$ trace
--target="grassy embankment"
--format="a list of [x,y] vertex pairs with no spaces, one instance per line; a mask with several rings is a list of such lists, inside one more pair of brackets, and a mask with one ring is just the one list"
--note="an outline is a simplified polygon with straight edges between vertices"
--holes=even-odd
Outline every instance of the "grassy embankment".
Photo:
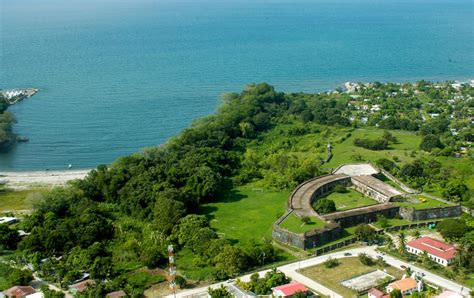
[[[266,239],[271,239],[271,232],[273,224],[286,208],[289,191],[275,191],[258,187],[252,184],[248,184],[233,189],[216,202],[204,204],[200,208],[200,213],[206,215],[210,222],[213,229],[215,229],[219,236],[239,245],[244,245],[252,239],[259,241]],[[194,260],[195,257],[193,253],[185,249],[177,255],[177,266],[182,270],[186,272],[186,276],[192,279],[199,280],[205,279],[212,275],[214,268],[207,266],[196,266]],[[294,259],[293,256],[283,251],[279,251],[279,258],[276,263],[283,262]]]
[[341,285],[340,282],[362,274],[370,272],[377,269],[386,269],[387,273],[397,278],[401,278],[403,272],[391,266],[383,267],[376,265],[372,266],[368,266],[361,263],[358,257],[351,257],[339,259],[340,263],[339,265],[333,268],[326,268],[324,264],[321,264],[306,268],[300,270],[300,273],[325,286],[333,290],[344,297],[354,297],[358,293]]
[[255,187],[251,184],[233,189],[217,202],[202,205],[200,209],[200,214],[205,214],[211,223],[211,227],[215,229],[221,237],[228,239],[230,241],[243,243],[251,239],[260,240],[266,237],[271,239],[271,232],[273,224],[286,208],[289,192],[285,191],[274,191]]
[[1,188],[0,191],[0,212],[14,212],[18,211],[31,210],[36,202],[41,199],[44,194],[50,190],[43,188],[35,188],[33,189],[14,191]]
[[[411,162],[419,158],[433,158],[442,165],[443,168],[451,172],[451,176],[461,178],[470,189],[474,189],[474,173],[472,170],[474,167],[474,159],[465,157],[461,158],[438,156],[434,157],[429,153],[420,150],[419,147],[422,137],[415,133],[395,130],[390,131],[398,140],[398,144],[391,144],[388,150],[374,151],[354,146],[353,143],[356,138],[361,138],[376,139],[381,137],[384,131],[376,128],[367,128],[365,129],[357,129],[353,131],[351,137],[347,138],[342,142],[333,144],[333,152],[334,156],[327,165],[332,169],[343,163],[348,163],[368,161],[374,162],[378,159],[382,158],[386,158],[393,161],[397,160],[396,163],[400,168],[405,162]],[[442,197],[442,187],[436,184],[424,189],[424,191],[435,196]],[[417,209],[428,208],[439,203],[434,199],[433,205],[423,203],[419,205],[415,204],[412,206]]]
[[[361,139],[377,139],[382,137],[384,131],[376,128],[368,128],[366,129],[357,129],[353,131],[351,136],[340,143],[333,144],[333,157],[327,165],[334,168],[344,163],[349,163],[369,161],[374,162],[378,159],[385,158],[392,160],[395,158],[399,160],[398,164],[405,162],[410,162],[424,154],[419,151],[419,145],[422,138],[414,133],[398,131],[389,131],[398,139],[398,143],[390,145],[389,149],[385,150],[376,151],[358,147],[353,144],[354,140],[358,138]],[[414,150],[415,155],[411,154]]]

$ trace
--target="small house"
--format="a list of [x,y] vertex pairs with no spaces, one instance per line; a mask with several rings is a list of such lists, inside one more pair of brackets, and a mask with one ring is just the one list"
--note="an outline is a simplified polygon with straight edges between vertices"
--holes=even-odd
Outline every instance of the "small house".
[[276,297],[291,297],[298,292],[308,292],[308,290],[303,284],[295,282],[291,283],[272,288],[272,294]]
[[407,295],[413,293],[413,292],[422,290],[422,285],[412,278],[406,278],[393,282],[388,285],[386,289],[388,293],[392,292],[392,291],[397,289],[400,290],[403,295]]
[[96,286],[96,282],[94,280],[90,279],[87,279],[85,280],[69,286],[69,289],[72,294],[80,293],[85,291],[87,288],[88,287],[94,287]]
[[14,286],[2,292],[2,293],[5,297],[9,297],[22,298],[26,297],[29,295],[37,293],[37,292],[33,287],[29,286]]

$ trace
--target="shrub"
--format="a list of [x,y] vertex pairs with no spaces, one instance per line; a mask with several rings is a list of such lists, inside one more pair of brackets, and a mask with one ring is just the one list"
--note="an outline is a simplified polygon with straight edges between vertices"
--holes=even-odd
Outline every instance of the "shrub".
[[374,230],[367,224],[361,223],[363,224],[360,224],[356,227],[355,234],[360,240],[367,241],[371,241],[375,239],[376,235],[374,232]]
[[360,253],[358,256],[359,259],[361,263],[367,266],[373,266],[375,264],[375,260],[366,254],[364,253]]
[[381,226],[379,227],[385,228],[389,226],[388,221],[386,217],[380,214],[378,214],[377,217],[377,223]]
[[227,289],[224,285],[221,285],[219,288],[213,289],[209,287],[208,290],[208,295],[212,298],[218,298],[216,297],[222,298],[233,297],[233,296]]
[[434,149],[436,148],[440,148],[440,149],[444,148],[444,147],[440,140],[438,136],[431,134],[424,136],[420,144],[420,149],[425,151],[430,152]]
[[175,281],[178,286],[182,289],[186,286],[187,282],[185,278],[179,275],[178,274],[175,278]]
[[323,263],[326,268],[333,268],[339,265],[340,263],[337,259],[330,257]]
[[334,187],[334,192],[341,193],[345,193],[349,192],[349,191],[346,186],[342,185],[343,184],[339,184]]
[[386,140],[390,143],[398,143],[398,139],[392,134],[388,131],[384,131],[384,133],[382,137],[382,139]]
[[469,190],[468,188],[463,182],[459,181],[450,181],[443,190],[442,192],[443,196],[450,200],[457,202],[460,201],[469,199]]
[[392,161],[386,158],[381,158],[376,161],[376,163],[377,165],[385,170],[390,172],[392,170],[396,167],[395,163]]
[[385,139],[378,139],[374,140],[366,139],[355,139],[354,141],[354,145],[358,147],[361,147],[366,149],[379,151],[380,150],[384,150],[388,148],[389,142]]
[[454,239],[454,240],[462,238],[465,234],[469,232],[469,227],[462,221],[458,219],[445,219],[437,225],[437,229],[444,238],[449,239]]
[[319,199],[314,205],[313,208],[314,206],[315,211],[321,214],[325,214],[331,212],[336,211],[336,207],[334,201],[324,198],[323,199]]

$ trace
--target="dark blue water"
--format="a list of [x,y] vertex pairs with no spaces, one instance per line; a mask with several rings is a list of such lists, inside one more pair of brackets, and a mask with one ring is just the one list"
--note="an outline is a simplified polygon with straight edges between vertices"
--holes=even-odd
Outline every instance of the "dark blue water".
[[52,168],[60,169],[71,163],[76,168],[85,168],[111,162],[119,156],[138,151],[142,148],[161,144],[199,117],[212,113],[219,104],[219,96],[224,92],[240,90],[246,83],[266,81],[285,91],[318,91],[332,89],[348,81],[399,81],[461,79],[474,77],[474,5],[472,0],[403,0],[335,0],[313,1],[275,0],[222,1],[80,0],[0,0],[1,30],[0,88],[35,87],[42,89],[39,94],[11,108],[18,120],[14,131],[31,139],[29,143],[19,144],[9,153],[0,155],[0,169],[21,170]]

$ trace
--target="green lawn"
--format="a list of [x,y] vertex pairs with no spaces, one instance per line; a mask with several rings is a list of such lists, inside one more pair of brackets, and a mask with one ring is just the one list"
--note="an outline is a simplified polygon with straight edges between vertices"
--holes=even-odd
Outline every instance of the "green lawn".
[[[393,218],[391,219],[387,219],[388,226],[396,226],[408,224],[413,223],[413,222],[407,220],[401,219]],[[377,223],[379,222],[374,222],[373,225],[379,228],[383,228]]]
[[33,208],[33,204],[41,199],[42,197],[48,190],[43,188],[38,188],[34,189],[17,191],[3,190],[5,189],[0,190],[0,212],[10,211],[25,210],[29,210]]
[[316,217],[310,217],[310,222],[307,224],[303,223],[300,218],[299,218],[293,213],[292,212],[280,225],[281,227],[290,231],[297,233],[303,233],[317,228],[321,228],[324,227],[325,223],[324,221]]
[[401,278],[403,273],[399,270],[393,267],[367,266],[362,264],[357,257],[351,257],[340,259],[340,264],[333,268],[327,268],[322,264],[306,268],[300,270],[300,273],[317,282],[333,290],[344,297],[354,297],[358,294],[354,291],[341,285],[340,282],[347,279],[378,269],[386,269],[388,274],[390,274],[396,278]]
[[407,207],[412,207],[416,209],[424,209],[440,207],[452,206],[452,205],[433,199],[420,195],[416,196],[416,197],[419,201],[418,203],[404,202],[397,202],[396,204],[400,206]]
[[359,207],[373,205],[379,203],[371,198],[365,196],[351,188],[348,188],[349,192],[343,193],[333,192],[326,196],[325,198],[329,199],[335,202],[337,210],[340,211],[351,209]]
[[216,230],[219,236],[235,242],[245,242],[251,239],[261,240],[265,237],[271,238],[271,232],[273,223],[281,216],[286,208],[289,192],[283,191],[278,192],[264,189],[256,189],[251,185],[245,185],[234,189],[222,197],[218,202],[201,205],[200,209],[200,213],[206,215],[210,221],[211,227]]
[[[333,157],[327,165],[334,168],[344,163],[350,163],[364,161],[370,161],[374,162],[380,158],[387,158],[391,160],[396,156],[403,162],[409,162],[424,154],[424,153],[419,152],[419,145],[421,141],[421,137],[413,133],[394,130],[390,132],[398,139],[399,143],[390,145],[390,148],[386,150],[376,151],[365,149],[360,147],[356,147],[353,143],[355,138],[366,138],[373,139],[380,138],[383,134],[384,130],[372,128],[354,130],[351,137],[346,139],[345,142],[333,144]],[[411,151],[418,151],[415,157],[410,156]]]

